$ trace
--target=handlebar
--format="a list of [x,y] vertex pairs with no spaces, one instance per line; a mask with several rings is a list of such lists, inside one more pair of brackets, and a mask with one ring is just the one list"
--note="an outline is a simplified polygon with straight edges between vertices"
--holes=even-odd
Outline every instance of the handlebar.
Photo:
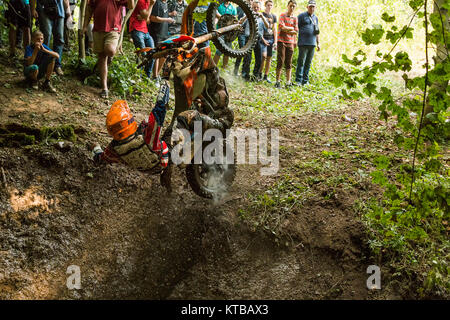
[[181,51],[190,51],[197,45],[205,42],[219,37],[226,33],[237,29],[242,27],[242,25],[238,23],[238,24],[229,25],[213,31],[213,32],[202,35],[198,37],[194,38],[194,45],[189,49],[184,48],[184,45],[176,48],[172,48],[166,49],[159,51],[155,51],[154,52],[155,48],[145,48],[135,51],[135,53],[150,52],[151,58],[155,59],[163,57],[168,55],[174,53]]

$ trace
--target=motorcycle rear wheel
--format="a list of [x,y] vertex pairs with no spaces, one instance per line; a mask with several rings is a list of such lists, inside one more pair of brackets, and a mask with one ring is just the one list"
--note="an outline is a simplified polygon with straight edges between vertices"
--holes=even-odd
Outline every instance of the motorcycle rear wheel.
[[194,192],[201,197],[209,199],[217,199],[227,192],[233,183],[236,173],[236,160],[234,154],[233,157],[234,162],[230,164],[205,164],[207,163],[197,164],[191,163],[186,168],[186,177],[189,184]]

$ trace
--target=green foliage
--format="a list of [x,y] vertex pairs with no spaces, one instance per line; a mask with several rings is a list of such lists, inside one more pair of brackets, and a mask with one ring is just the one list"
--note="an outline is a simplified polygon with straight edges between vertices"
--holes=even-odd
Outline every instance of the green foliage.
[[62,126],[52,127],[42,127],[40,131],[40,135],[39,139],[44,142],[46,142],[49,140],[68,140],[74,142],[76,141],[77,137],[75,133],[74,126],[70,125],[60,125]]
[[380,25],[373,25],[375,26],[371,29],[367,29],[363,32],[362,36],[362,40],[364,41],[366,45],[373,44],[379,44],[384,34],[384,30],[382,26]]
[[[346,99],[357,99],[364,96],[374,96],[380,101],[379,108],[381,118],[387,120],[394,118],[398,127],[403,131],[395,137],[394,142],[400,147],[414,153],[417,144],[417,165],[414,171],[409,163],[394,167],[387,156],[380,155],[373,160],[378,169],[371,173],[372,181],[384,189],[383,199],[378,203],[374,203],[365,217],[372,234],[371,247],[377,254],[382,252],[391,259],[391,264],[409,274],[414,273],[419,278],[424,279],[423,286],[419,293],[449,294],[450,290],[449,247],[450,187],[448,167],[443,157],[443,149],[448,146],[450,128],[448,107],[450,103],[448,82],[450,78],[450,61],[448,55],[441,61],[437,61],[428,74],[411,78],[405,73],[412,69],[413,63],[408,53],[401,50],[392,55],[393,47],[387,54],[377,51],[377,56],[383,59],[362,67],[362,63],[367,55],[358,50],[352,59],[343,54],[343,62],[349,66],[333,68],[329,81],[337,87],[344,87],[341,92]],[[381,25],[377,25],[361,34],[362,38],[366,45],[376,45],[382,43],[382,38],[396,44],[403,39],[413,37],[413,29],[408,25],[401,27],[393,26],[386,33]],[[380,79],[387,72],[402,72],[406,88],[410,94],[402,99],[395,99],[394,94],[389,88],[378,84]],[[443,28],[441,17],[437,14],[426,14],[433,29],[429,34],[428,41],[434,45],[449,43],[449,32]],[[424,1],[416,0],[408,2],[418,19],[425,20]],[[381,19],[391,24],[396,18],[383,12]],[[428,111],[421,122],[421,117],[425,104],[428,104]],[[428,95],[424,99],[425,79],[427,79]]]
[[293,213],[295,209],[301,206],[311,191],[305,185],[288,175],[284,175],[273,187],[262,194],[251,196],[252,205],[245,210],[240,210],[240,218],[247,220],[252,221],[254,227],[258,227],[268,231],[277,236],[282,236],[282,230],[283,222]]
[[139,95],[149,90],[153,85],[142,69],[138,69],[135,56],[128,54],[126,55],[119,55],[114,58],[109,71],[109,77],[112,89],[116,91],[121,97],[130,97],[135,95]]
[[3,133],[5,134],[0,134],[0,147],[17,147],[25,145],[29,145],[34,144],[35,140],[35,136],[26,134],[27,133]]
[[[135,54],[133,53],[134,47],[128,42],[124,42],[123,46],[125,54],[121,55],[119,54],[114,57],[108,69],[108,85],[110,89],[122,98],[132,98],[136,99],[144,93],[155,88],[151,80],[148,78],[143,70],[138,68]],[[64,58],[67,59],[67,65],[73,74],[76,74],[83,83],[96,87],[100,87],[100,79],[98,69],[96,66],[97,58],[93,56],[87,56],[82,60],[78,60],[78,54],[72,51]]]

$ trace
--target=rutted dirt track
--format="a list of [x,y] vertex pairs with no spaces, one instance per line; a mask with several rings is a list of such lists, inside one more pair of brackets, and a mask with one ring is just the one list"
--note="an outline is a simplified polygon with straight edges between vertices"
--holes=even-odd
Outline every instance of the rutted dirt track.
[[[3,62],[0,86],[2,125],[13,122],[39,127],[75,123],[84,129],[69,150],[57,150],[53,145],[12,148],[0,147],[0,167],[4,169],[6,185],[0,188],[0,299],[7,299],[237,299],[364,299],[370,297],[366,285],[368,260],[364,227],[354,215],[352,208],[355,196],[344,190],[334,198],[326,201],[311,199],[292,215],[285,227],[291,236],[287,247],[268,232],[255,231],[238,216],[238,210],[247,206],[246,193],[263,190],[280,176],[262,178],[256,166],[240,166],[233,186],[229,194],[218,202],[202,200],[189,189],[183,171],[177,170],[174,175],[174,193],[169,196],[159,184],[158,177],[134,171],[122,166],[93,167],[86,145],[99,139],[104,145],[108,139],[103,124],[109,105],[98,100],[96,89],[82,86],[77,82],[65,80],[56,84],[61,93],[55,98],[46,93],[29,93],[7,73],[15,71]],[[66,286],[68,265],[77,265],[81,267],[82,290],[68,290]],[[326,131],[328,124],[319,116],[296,117],[292,125],[297,129],[323,130],[310,127],[312,123],[322,123]],[[295,143],[296,132],[280,130],[282,137]],[[137,111],[137,119],[143,119],[149,107]],[[290,160],[282,155],[281,166]]]

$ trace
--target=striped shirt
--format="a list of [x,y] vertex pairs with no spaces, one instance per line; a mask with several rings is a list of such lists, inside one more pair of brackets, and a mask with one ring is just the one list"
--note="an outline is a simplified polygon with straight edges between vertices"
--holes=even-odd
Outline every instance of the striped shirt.
[[292,44],[296,44],[296,35],[294,34],[288,34],[280,30],[284,27],[294,27],[295,31],[299,32],[298,31],[298,22],[297,17],[293,16],[287,16],[287,13],[282,13],[279,18],[278,29],[278,42],[282,42]]

